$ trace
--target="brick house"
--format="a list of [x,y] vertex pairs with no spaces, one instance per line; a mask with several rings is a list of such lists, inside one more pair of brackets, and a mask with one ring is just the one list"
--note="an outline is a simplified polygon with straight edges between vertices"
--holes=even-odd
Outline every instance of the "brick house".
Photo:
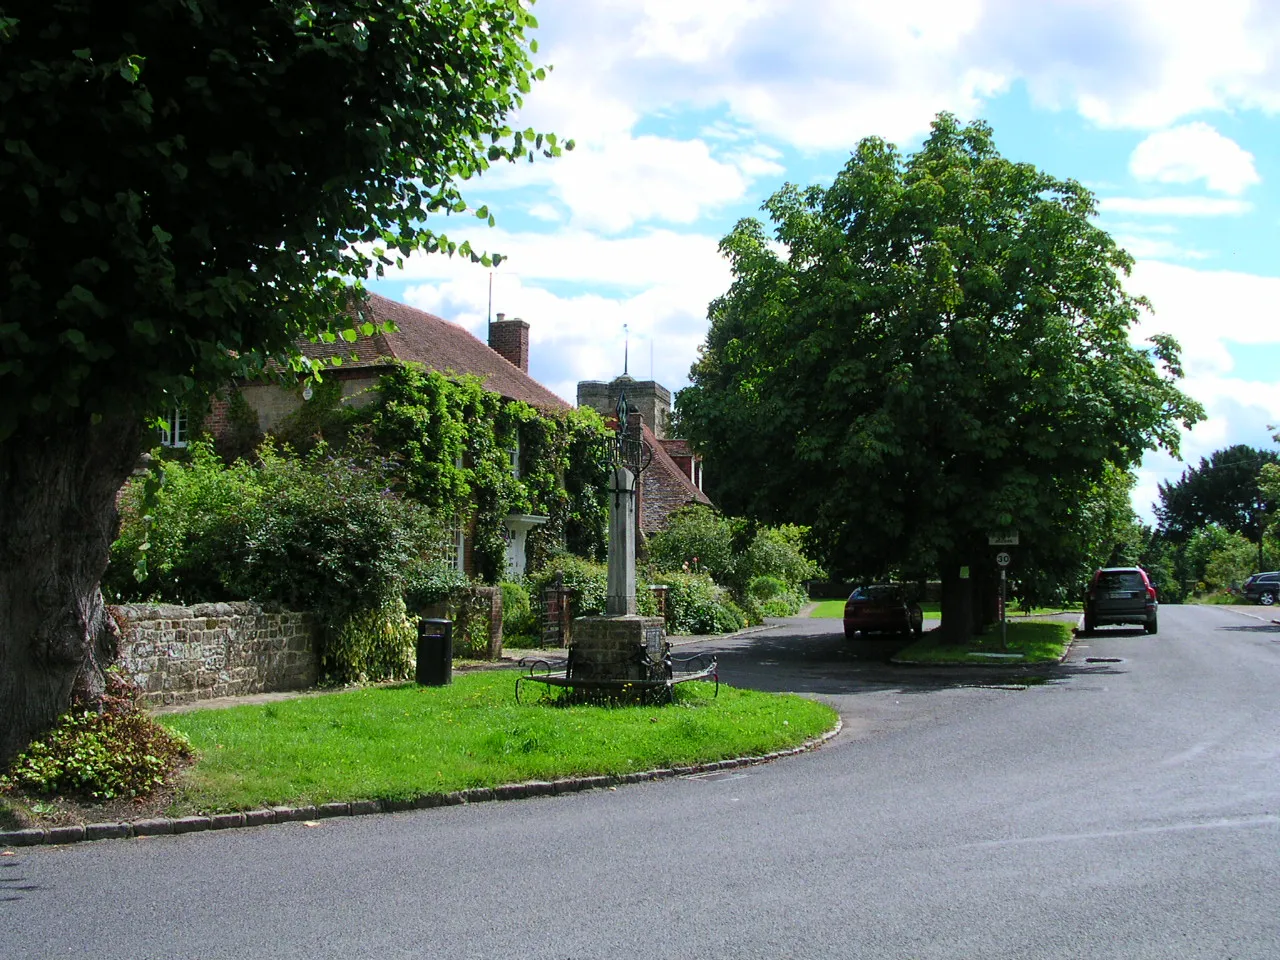
[[[316,359],[342,357],[342,364],[325,370],[324,380],[340,383],[344,403],[360,406],[373,402],[382,367],[391,362],[415,362],[440,373],[479,375],[487,389],[509,400],[522,401],[546,414],[572,409],[570,404],[529,376],[529,323],[500,314],[488,326],[487,344],[456,324],[374,293],[367,294],[371,321],[391,321],[397,329],[360,337],[353,343],[300,343],[303,354]],[[578,384],[578,406],[595,408],[608,423],[615,423],[618,399],[624,391],[634,415],[639,413],[640,432],[651,461],[639,478],[637,512],[639,532],[643,537],[665,528],[671,512],[690,503],[711,504],[702,487],[702,463],[685,441],[664,436],[671,408],[670,391],[653,381],[637,381],[624,374],[608,383],[587,381]],[[273,382],[245,381],[236,386],[256,416],[259,430],[269,434],[310,398],[301,385],[290,389]],[[508,574],[517,576],[525,571],[525,545],[529,529],[546,522],[546,517],[512,514],[506,518]],[[475,576],[469,529],[460,521],[450,541],[450,557],[467,576]],[[228,399],[218,396],[203,421],[203,428],[215,436],[223,436],[230,426]],[[185,420],[174,414],[172,439],[185,438]]]
[[[440,373],[479,375],[488,390],[510,400],[522,401],[547,414],[569,410],[571,405],[528,375],[529,324],[520,319],[506,319],[502,313],[489,324],[487,345],[455,323],[371,292],[367,297],[371,320],[378,324],[391,320],[397,329],[360,337],[353,343],[300,343],[303,354],[316,359],[342,357],[342,365],[325,369],[324,380],[340,383],[343,402],[358,406],[374,402],[377,384],[386,364],[393,362],[415,362]],[[304,387],[287,388],[273,382],[247,381],[237,384],[238,391],[256,415],[260,431],[269,434],[311,397]],[[505,520],[508,575],[518,576],[525,571],[525,548],[528,530],[547,522],[547,517],[511,513]],[[460,519],[449,544],[449,557],[467,576],[475,576],[469,527]],[[203,428],[216,437],[230,429],[229,400],[219,396],[204,419]]]

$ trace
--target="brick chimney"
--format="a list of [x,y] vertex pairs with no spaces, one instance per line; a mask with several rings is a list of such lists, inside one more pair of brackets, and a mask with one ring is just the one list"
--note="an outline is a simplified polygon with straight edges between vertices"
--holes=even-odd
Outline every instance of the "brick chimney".
[[497,313],[496,320],[490,321],[488,329],[488,344],[493,350],[518,367],[522,371],[528,374],[529,362],[529,324],[518,318],[507,320],[504,313]]

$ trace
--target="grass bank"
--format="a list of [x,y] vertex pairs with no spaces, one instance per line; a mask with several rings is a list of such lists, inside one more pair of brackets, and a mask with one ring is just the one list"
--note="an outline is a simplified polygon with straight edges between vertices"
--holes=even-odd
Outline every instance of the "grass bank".
[[163,724],[188,736],[200,757],[186,775],[176,805],[183,810],[226,811],[270,805],[375,799],[404,799],[462,789],[581,775],[616,774],[761,754],[794,746],[832,729],[837,719],[832,708],[797,696],[760,693],[721,686],[718,700],[707,683],[682,684],[675,705],[659,707],[558,706],[548,702],[514,703],[512,672],[496,671],[458,676],[450,687],[404,686],[361,690],[258,706],[165,715]]
[[[846,599],[829,599],[820,601],[812,611],[809,616],[817,618],[842,618]],[[926,617],[937,617],[940,612],[940,604],[936,602],[926,602],[920,604],[922,611]]]
[[[1072,624],[1060,621],[1019,620],[1007,623],[1007,647],[1002,651],[999,625],[993,626],[987,634],[972,637],[969,643],[960,645],[941,644],[937,635],[941,631],[929,631],[917,642],[899,651],[894,660],[915,663],[985,663],[991,665],[1002,663],[1034,663],[1055,662],[1064,655],[1072,639]],[[992,654],[1012,654],[1013,656],[989,656]]]

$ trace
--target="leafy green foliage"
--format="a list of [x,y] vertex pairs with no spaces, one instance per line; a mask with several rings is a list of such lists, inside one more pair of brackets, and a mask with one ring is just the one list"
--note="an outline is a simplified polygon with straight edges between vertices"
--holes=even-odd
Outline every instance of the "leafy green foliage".
[[747,626],[747,617],[740,607],[734,602],[727,589],[718,585],[707,574],[667,573],[662,580],[669,588],[666,603],[666,621],[668,632],[675,634],[709,634],[733,632]]
[[750,581],[758,577],[776,577],[792,588],[820,575],[821,569],[805,555],[804,529],[795,526],[761,527],[739,518],[730,518],[707,506],[695,504],[681,508],[670,515],[667,528],[651,536],[647,543],[649,567],[656,571],[683,571],[687,563],[691,572],[706,572],[717,582],[731,588],[737,597],[746,597]]
[[1160,503],[1156,505],[1157,527],[1163,536],[1176,543],[1186,543],[1197,530],[1211,524],[1252,538],[1256,544],[1267,514],[1267,500],[1259,482],[1264,465],[1276,465],[1280,455],[1273,451],[1264,451],[1245,445],[1235,445],[1212,452],[1208,458],[1202,457],[1198,465],[1187,468],[1177,482],[1162,482],[1159,486]]
[[192,443],[190,462],[160,462],[155,468],[163,478],[144,514],[143,481],[133,481],[122,499],[122,526],[105,582],[115,596],[183,603],[236,599],[269,601],[318,614],[326,630],[321,665],[331,680],[387,679],[406,675],[406,643],[412,642],[402,600],[404,593],[425,592],[436,570],[433,561],[444,535],[443,527],[429,511],[392,490],[391,464],[372,455],[333,457],[323,444],[301,459],[267,441],[258,449],[259,462],[223,465],[206,441]]
[[675,511],[670,515],[667,528],[652,535],[647,541],[648,563],[657,570],[681,571],[687,563],[689,568],[705,572],[718,582],[727,584],[733,578],[736,558],[734,544],[736,531],[734,521],[712,509],[701,505],[691,505]]
[[321,674],[332,683],[360,683],[408,678],[414,673],[417,631],[416,620],[408,617],[404,601],[397,596],[388,599],[379,607],[355,610],[333,630],[328,631],[321,652]]
[[969,603],[959,567],[985,570],[986,532],[1016,528],[1030,545],[1074,529],[1070,514],[1113,467],[1124,473],[1154,446],[1177,451],[1180,428],[1200,420],[1203,410],[1175,387],[1181,372],[1176,342],[1157,334],[1146,348],[1131,345],[1129,331],[1146,303],[1125,293],[1121,278],[1133,261],[1092,221],[1094,198],[1084,187],[999,156],[989,127],[941,114],[920,151],[905,158],[881,139],[864,139],[830,187],[785,187],[763,204],[773,228],[745,219],[720,243],[735,275],[731,289],[711,305],[707,344],[677,402],[682,429],[703,455],[724,509],[767,523],[785,521],[809,526],[818,552],[833,570],[875,577],[891,569],[940,569],[949,597]]
[[[191,443],[188,461],[154,459],[150,476],[132,479],[121,495],[121,533],[112,547],[112,559],[102,583],[105,594],[120,601],[134,598],[181,603],[247,598],[231,586],[243,562],[248,523],[268,489],[261,472],[242,460],[227,468],[206,441]],[[147,487],[155,487],[149,500]]]
[[1209,524],[1194,531],[1186,542],[1183,553],[1184,569],[1189,580],[1194,580],[1198,591],[1221,589],[1239,585],[1250,575],[1258,570],[1258,546],[1242,534],[1214,524]]
[[97,801],[144,796],[167,784],[178,766],[193,756],[187,739],[153,721],[141,707],[137,688],[114,672],[107,673],[108,691],[94,710],[79,705],[61,717],[54,728],[14,759],[0,782],[0,789],[18,789],[37,794],[73,796]]
[[568,554],[562,553],[551,556],[541,568],[528,576],[532,596],[540,598],[545,590],[558,576],[562,580],[563,587],[573,592],[573,611],[575,616],[603,615],[606,609],[607,591],[607,567],[603,564],[593,562]]
[[378,274],[418,249],[496,261],[441,233],[440,217],[467,214],[491,221],[488,210],[470,210],[458,186],[498,162],[561,152],[554,134],[511,130],[505,120],[544,71],[530,60],[533,17],[523,4],[506,0],[396,0],[318,5],[293,0],[235,9],[199,0],[138,0],[123,17],[104,17],[90,0],[26,5],[6,18],[0,41],[0,172],[5,276],[0,293],[0,441],[25,419],[156,412],[195,391],[207,393],[273,355],[295,363],[298,337],[335,338],[365,324],[349,315],[346,279]]
[[538,610],[531,601],[530,592],[524,585],[508,581],[504,581],[499,584],[503,598],[503,626],[504,642],[509,643],[516,639],[533,640],[539,639]]
[[[379,380],[379,399],[371,416],[374,443],[397,456],[397,470],[408,496],[441,514],[469,516],[474,520],[474,555],[482,578],[493,583],[505,570],[504,518],[511,513],[547,515],[550,521],[530,535],[535,563],[564,544],[597,559],[603,552],[608,515],[603,493],[607,485],[607,464],[602,456],[603,423],[593,411],[543,414],[522,403],[507,401],[485,390],[478,377],[450,377],[411,364],[394,366]],[[512,473],[512,451],[519,449],[519,476]]]

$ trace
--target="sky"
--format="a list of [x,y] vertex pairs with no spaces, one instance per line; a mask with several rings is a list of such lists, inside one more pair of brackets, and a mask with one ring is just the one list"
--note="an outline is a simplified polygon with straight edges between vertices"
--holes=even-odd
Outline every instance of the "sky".
[[530,374],[572,403],[579,380],[609,380],[623,372],[625,345],[629,374],[682,389],[707,330],[707,305],[729,288],[730,273],[716,246],[740,218],[760,215],[760,205],[783,184],[828,184],[863,136],[878,136],[913,152],[940,111],[989,122],[1002,155],[1086,184],[1098,196],[1098,223],[1137,259],[1126,288],[1150,299],[1153,309],[1132,332],[1136,343],[1157,332],[1173,333],[1183,347],[1184,390],[1204,405],[1209,417],[1183,436],[1182,463],[1159,451],[1145,456],[1134,494],[1134,508],[1149,522],[1160,481],[1176,480],[1188,464],[1230,443],[1274,448],[1270,424],[1280,425],[1280,8],[1275,0],[741,0],[540,0],[535,63],[550,69],[512,123],[575,140],[576,149],[556,160],[495,167],[463,191],[474,208],[486,204],[498,221],[494,229],[465,214],[432,223],[437,230],[508,258],[495,269],[434,255],[416,255],[371,288],[460,324],[484,340],[491,309],[530,323]]

